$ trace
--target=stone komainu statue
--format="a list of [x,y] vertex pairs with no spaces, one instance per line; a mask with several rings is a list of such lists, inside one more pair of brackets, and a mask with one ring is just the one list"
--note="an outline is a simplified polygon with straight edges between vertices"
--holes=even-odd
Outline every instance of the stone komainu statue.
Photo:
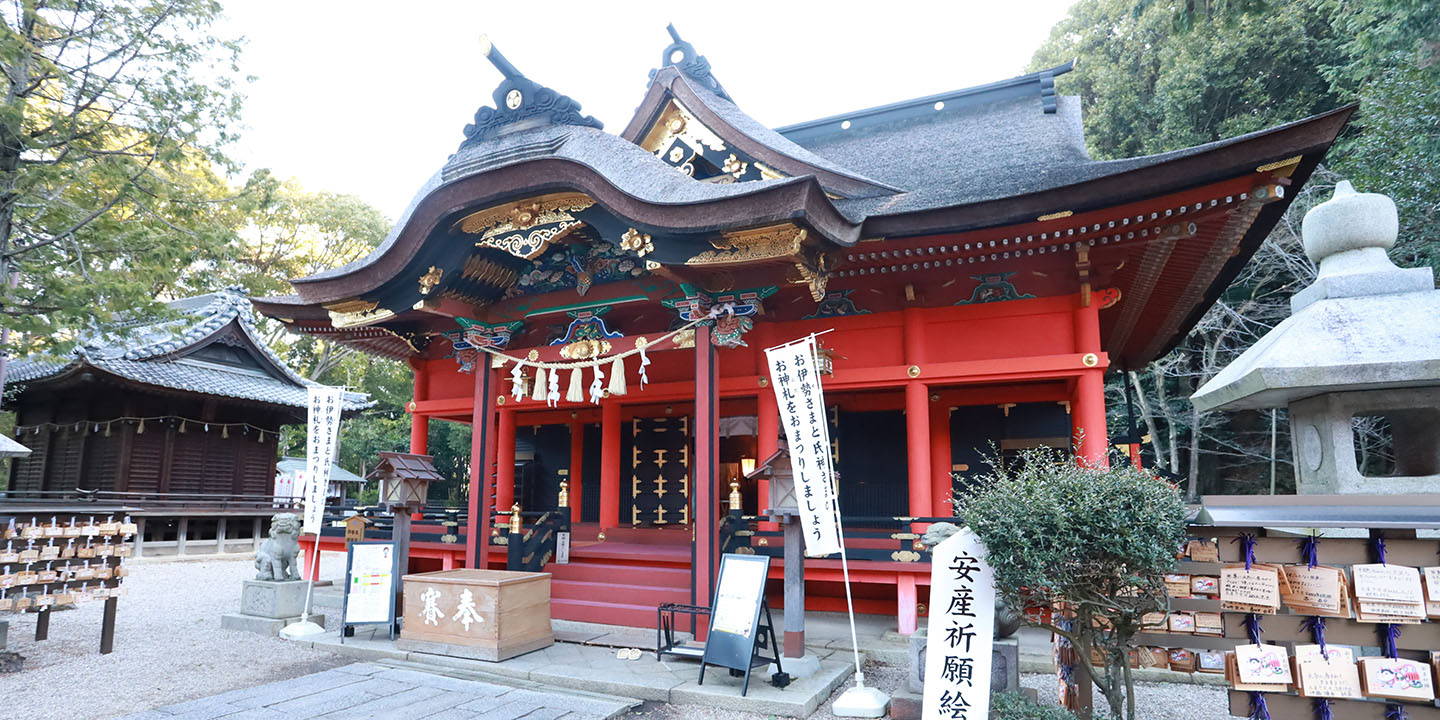
[[256,552],[254,563],[257,570],[256,580],[269,581],[284,581],[299,580],[300,576],[296,569],[297,556],[299,551],[298,539],[301,531],[301,523],[297,515],[288,513],[273,515],[269,532],[269,537]]
[[[1022,617],[1009,608],[997,594],[995,601],[995,626],[994,639],[1001,639],[1007,638],[1015,633],[1023,624]],[[921,541],[927,548],[932,548],[960,530],[959,526],[946,522],[934,523],[925,533]]]

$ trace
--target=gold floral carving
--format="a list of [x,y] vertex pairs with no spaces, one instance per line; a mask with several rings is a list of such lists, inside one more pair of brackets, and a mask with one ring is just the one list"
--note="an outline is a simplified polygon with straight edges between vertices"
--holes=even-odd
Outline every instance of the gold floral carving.
[[631,251],[636,253],[638,257],[642,257],[654,251],[654,247],[651,235],[640,232],[634,228],[630,228],[622,235],[620,245],[623,250]]
[[695,347],[695,334],[693,328],[676,332],[671,339],[675,347],[681,349]]
[[443,274],[443,269],[432,265],[426,273],[419,278],[419,292],[423,295],[428,295],[439,282]]
[[807,235],[807,230],[788,224],[725,234],[722,239],[710,241],[716,249],[698,254],[686,261],[686,265],[709,265],[739,263],[760,260],[795,257],[800,253]]
[[599,357],[611,351],[612,345],[606,340],[580,340],[561,347],[560,356],[567,360],[582,360]]
[[899,562],[918,562],[922,557],[920,553],[912,551],[896,551],[891,554],[892,560]]

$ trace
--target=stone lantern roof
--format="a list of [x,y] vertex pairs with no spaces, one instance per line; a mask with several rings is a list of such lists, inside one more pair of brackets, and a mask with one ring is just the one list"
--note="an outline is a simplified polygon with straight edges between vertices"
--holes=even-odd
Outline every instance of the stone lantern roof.
[[1440,298],[1431,268],[1398,268],[1386,256],[1398,236],[1396,205],[1387,195],[1356,192],[1348,181],[1341,181],[1331,199],[1307,212],[1302,227],[1305,252],[1320,268],[1315,282],[1292,297],[1292,314],[1190,397],[1200,411],[1273,408],[1327,393],[1440,386]]

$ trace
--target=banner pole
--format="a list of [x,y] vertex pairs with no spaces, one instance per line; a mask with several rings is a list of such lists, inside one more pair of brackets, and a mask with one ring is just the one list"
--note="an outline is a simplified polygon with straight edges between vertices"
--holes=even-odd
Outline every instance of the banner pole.
[[320,549],[320,535],[317,531],[315,538],[311,571],[307,587],[306,599],[300,622],[308,622],[312,607],[312,599],[314,584],[318,573],[318,569]]

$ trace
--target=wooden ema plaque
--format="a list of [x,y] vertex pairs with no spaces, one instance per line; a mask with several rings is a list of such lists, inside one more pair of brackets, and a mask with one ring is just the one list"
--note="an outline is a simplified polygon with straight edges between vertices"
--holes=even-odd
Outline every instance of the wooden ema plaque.
[[0,508],[0,543],[0,611],[18,612],[35,611],[35,641],[47,641],[52,609],[99,601],[104,605],[101,627],[100,652],[106,655],[113,650],[117,600],[123,593],[120,579],[129,574],[121,561],[132,554],[129,540],[139,529],[127,516],[122,523],[114,520],[117,510],[68,509],[56,515],[28,516],[21,510]]
[[503,660],[553,645],[550,608],[550,574],[474,569],[453,570],[406,575],[403,579],[404,614],[398,648],[407,650],[493,661]]
[[[1406,677],[1412,687],[1421,675],[1417,672],[1396,673],[1377,657],[1385,624],[1360,618],[1362,600],[1381,617],[1398,617],[1387,603],[1404,604],[1410,619],[1416,619],[1415,604],[1423,604],[1426,616],[1432,616],[1432,603],[1440,603],[1440,576],[1434,540],[1390,536],[1385,539],[1387,566],[1377,567],[1372,537],[1318,538],[1316,568],[1309,568],[1301,537],[1290,534],[1271,536],[1261,527],[1205,527],[1202,533],[1214,537],[1187,543],[1185,556],[1170,573],[1191,575],[1190,597],[1171,597],[1169,615],[1193,614],[1195,628],[1171,633],[1167,616],[1162,626],[1159,614],[1150,616],[1135,640],[1136,645],[1188,650],[1193,654],[1196,673],[1226,673],[1225,656],[1238,646],[1251,644],[1245,625],[1245,608],[1261,614],[1261,644],[1287,647],[1292,657],[1290,690],[1266,692],[1265,698],[1272,720],[1313,720],[1316,697],[1327,697],[1336,720],[1385,720],[1386,702],[1400,703],[1409,720],[1440,720],[1440,708],[1418,699],[1428,688],[1409,688],[1415,695],[1382,696],[1382,678]],[[1404,625],[1396,644],[1401,659],[1425,665],[1437,678],[1440,673],[1440,633],[1440,623],[1432,621]],[[1315,615],[1326,618],[1325,636],[1333,659],[1316,658],[1315,638],[1306,621]],[[1250,716],[1251,693],[1232,688],[1229,693],[1229,714],[1238,717]],[[1225,574],[1229,592],[1207,596],[1195,587],[1196,578],[1215,578],[1217,586]],[[1255,537],[1253,572],[1244,572],[1241,533]],[[1371,682],[1360,688],[1365,664],[1373,664]],[[1353,646],[1348,664],[1339,646]],[[1214,614],[1220,614],[1221,627],[1213,626]],[[1272,586],[1268,570],[1278,570]],[[1363,566],[1357,582],[1354,567]],[[1417,575],[1423,596],[1416,593]],[[1232,659],[1237,677],[1240,664]]]

